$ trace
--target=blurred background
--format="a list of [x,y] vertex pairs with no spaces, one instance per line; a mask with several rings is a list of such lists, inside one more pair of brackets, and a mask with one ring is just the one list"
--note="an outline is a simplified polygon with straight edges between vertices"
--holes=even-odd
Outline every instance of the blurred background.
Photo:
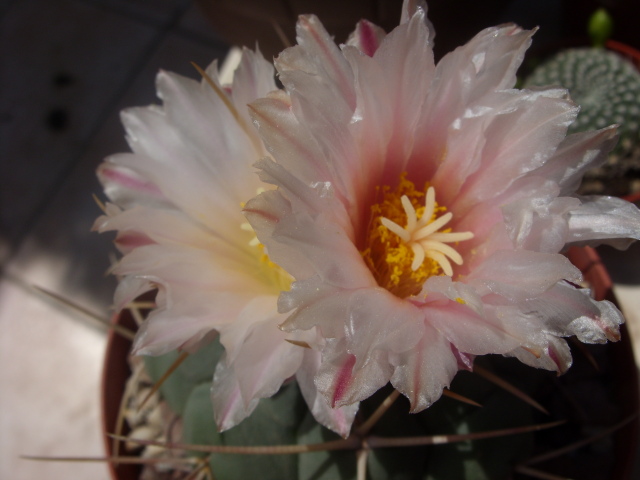
[[[230,44],[258,45],[268,59],[277,53],[287,41],[293,43],[295,18],[301,13],[315,12],[339,42],[344,41],[358,19],[367,18],[389,30],[398,23],[401,0],[357,0],[344,2],[289,0],[0,0],[0,479],[108,478],[105,465],[97,463],[39,463],[20,459],[18,455],[103,456],[99,425],[99,381],[107,331],[82,313],[33,290],[34,285],[58,294],[98,317],[109,319],[115,280],[104,273],[116,256],[109,236],[90,233],[92,222],[100,213],[92,194],[102,198],[94,171],[105,156],[127,150],[118,116],[124,107],[157,103],[153,79],[160,68],[197,78],[190,61],[203,66],[226,56]],[[587,17],[600,5],[608,6],[616,23],[615,39],[640,47],[637,32],[638,8],[635,1],[522,0],[464,1],[429,1],[429,16],[436,28],[436,57],[465,42],[483,27],[513,21],[525,27],[542,26],[533,43],[541,51],[569,38],[583,42]],[[618,277],[617,289],[632,326],[640,324],[640,300],[633,279]]]

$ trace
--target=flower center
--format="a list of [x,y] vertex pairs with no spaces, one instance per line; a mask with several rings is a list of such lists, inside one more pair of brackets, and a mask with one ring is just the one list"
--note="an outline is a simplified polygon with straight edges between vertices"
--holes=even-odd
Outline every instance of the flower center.
[[403,173],[399,185],[393,193],[388,185],[382,188],[382,201],[370,207],[372,215],[363,256],[379,285],[402,299],[420,292],[422,285],[427,278],[436,275],[453,275],[452,262],[458,265],[463,263],[462,256],[450,244],[470,239],[474,236],[472,232],[451,232],[451,228],[444,228],[451,220],[453,215],[435,201],[435,188],[425,185],[426,192],[417,190],[412,182]]

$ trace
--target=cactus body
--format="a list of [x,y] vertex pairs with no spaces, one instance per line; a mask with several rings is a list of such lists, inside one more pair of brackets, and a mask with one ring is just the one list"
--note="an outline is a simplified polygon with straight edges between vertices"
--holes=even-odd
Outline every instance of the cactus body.
[[[576,121],[569,127],[569,133],[598,129],[614,124],[619,124],[620,139],[607,164],[585,177],[586,182],[583,186],[582,193],[597,193],[624,194],[635,188],[629,184],[636,176],[632,171],[640,172],[640,72],[629,62],[614,52],[596,48],[578,48],[564,50],[538,66],[525,81],[525,87],[556,85],[562,85],[568,89],[574,101],[582,107]],[[625,189],[627,191],[601,191],[607,185],[611,188]]]

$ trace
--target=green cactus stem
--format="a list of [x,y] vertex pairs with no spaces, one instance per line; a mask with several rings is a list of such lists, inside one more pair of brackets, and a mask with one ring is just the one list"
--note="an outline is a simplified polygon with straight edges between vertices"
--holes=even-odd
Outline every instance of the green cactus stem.
[[[576,48],[562,51],[538,66],[524,82],[525,88],[537,86],[562,85],[568,89],[573,100],[582,107],[576,121],[569,127],[569,133],[598,129],[618,123],[620,138],[606,165],[585,178],[587,182],[592,182],[596,176],[602,182],[609,183],[613,180],[634,177],[627,174],[631,171],[640,169],[640,74],[634,65],[616,53],[599,48]],[[597,188],[584,193],[606,193],[618,195],[628,193],[631,187],[627,184],[626,191],[601,191]]]

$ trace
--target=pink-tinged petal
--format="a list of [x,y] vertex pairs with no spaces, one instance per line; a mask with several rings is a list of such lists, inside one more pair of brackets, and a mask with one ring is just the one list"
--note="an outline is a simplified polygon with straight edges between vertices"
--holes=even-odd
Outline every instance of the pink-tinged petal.
[[126,254],[135,249],[144,246],[150,245],[155,243],[152,239],[143,234],[140,234],[136,232],[130,232],[124,234],[118,233],[114,241],[114,244],[118,249],[121,253]]
[[[199,153],[192,152],[193,146],[189,146],[175,131],[173,125],[167,121],[165,113],[150,109],[131,109],[122,113],[122,120],[127,130],[133,149],[141,153],[135,156],[121,159],[123,166],[133,168],[160,189],[162,193],[176,207],[195,219],[206,225],[215,225],[226,231],[242,219],[240,209],[240,199],[230,196],[229,188],[220,189],[216,188],[220,180],[216,173],[200,161],[181,163],[181,159],[199,155],[201,159],[210,158],[211,152],[201,148]],[[250,155],[251,162],[256,159],[257,155]],[[255,194],[255,188],[246,194],[250,195]],[[210,205],[218,205],[218,209],[212,209]],[[211,149],[217,148],[212,141]]]
[[566,197],[558,197],[559,187],[556,183],[537,176],[528,176],[514,185],[514,194],[516,190],[521,197],[505,205],[502,210],[509,234],[516,248],[537,251],[545,253],[554,253],[562,250],[567,241],[569,228],[567,222],[569,212],[580,205],[580,201],[576,198]]
[[[331,167],[326,160],[312,136],[293,114],[289,98],[280,94],[273,94],[266,98],[261,98],[249,104],[249,111],[254,124],[264,141],[269,152],[277,151],[282,153],[279,158],[279,163],[302,179],[309,182],[328,180],[333,177]],[[301,162],[299,158],[305,158],[306,162]]]
[[[519,97],[512,91],[503,91],[484,96],[477,104],[466,106],[465,110],[456,117],[446,131],[446,135],[435,138],[424,147],[430,149],[421,155],[430,155],[433,161],[425,162],[421,161],[421,156],[416,155],[413,168],[432,178],[432,183],[438,190],[440,201],[451,203],[456,197],[468,177],[477,172],[481,167],[482,153],[486,143],[485,132],[488,127],[495,117],[513,112],[515,103]],[[419,138],[416,147],[417,152],[422,152]]]
[[355,365],[356,369],[365,363],[367,358],[374,357],[377,351],[399,353],[413,348],[423,334],[423,316],[418,308],[414,304],[402,300],[381,288],[368,288],[353,292],[349,301],[349,308],[347,312],[348,320],[345,324],[345,336],[348,351],[356,356],[357,361]]
[[619,326],[623,323],[624,319],[620,311],[609,301],[596,301],[590,297],[589,290],[577,288],[567,283],[561,282],[537,298],[523,302],[518,306],[521,310],[521,315],[526,317],[528,322],[535,322],[540,325],[543,330],[553,335],[565,337],[575,335],[582,343],[604,343],[608,340],[615,341],[619,339]]
[[355,194],[350,189],[351,185],[347,183],[353,176],[350,172],[356,171],[357,153],[355,143],[344,126],[352,116],[353,110],[328,82],[325,77],[316,76],[302,72],[297,71],[281,75],[283,82],[287,81],[296,94],[291,96],[293,113],[305,124],[321,154],[331,165],[330,169],[334,172],[333,182],[340,195],[349,198],[354,198]]
[[308,330],[316,326],[322,329],[323,335],[327,338],[334,338],[341,337],[344,333],[344,327],[342,323],[334,322],[335,318],[345,318],[348,313],[352,291],[328,286],[318,277],[312,277],[308,279],[294,282],[290,291],[280,296],[278,303],[280,312],[290,312],[295,309],[280,326],[285,331]]
[[576,245],[593,245],[606,244],[621,249],[625,249],[635,240],[640,239],[640,210],[633,204],[615,197],[589,197],[581,197],[582,205],[570,212],[568,221],[569,233],[567,244]]
[[[593,303],[584,294],[558,286],[580,278],[580,272],[560,252],[570,242],[638,235],[636,214],[623,205],[572,197],[571,190],[586,166],[599,163],[613,140],[612,131],[564,138],[578,111],[565,90],[554,88],[535,90],[514,90],[515,74],[533,34],[510,24],[487,29],[432,68],[432,29],[426,26],[422,3],[406,0],[400,25],[377,44],[367,40],[369,24],[363,24],[340,53],[314,17],[303,17],[298,28],[301,45],[286,50],[276,62],[286,90],[256,103],[253,115],[275,161],[259,161],[260,179],[278,187],[249,201],[244,212],[272,258],[296,278],[290,290],[280,295],[278,309],[290,314],[280,327],[292,334],[316,331],[324,340],[313,345],[323,353],[314,384],[330,406],[349,405],[367,397],[389,380],[410,399],[414,412],[435,402],[458,368],[470,369],[475,355],[494,353],[517,357],[528,364],[561,372],[572,362],[567,345],[560,337],[573,334],[590,342],[616,338],[620,317],[609,303]],[[455,265],[451,269],[440,259],[432,271],[412,262],[422,246],[426,258],[432,258],[448,237],[419,244],[412,236],[421,219],[416,211],[428,187],[435,190],[438,217],[446,208],[450,231],[466,240],[451,241],[449,256]],[[632,220],[616,218],[585,232],[579,215],[604,221],[611,212],[632,214]],[[408,238],[389,226],[389,221],[408,232]]]
[[[220,186],[223,191],[228,192],[237,199],[254,193],[253,185],[247,186],[248,174],[247,167],[264,154],[260,144],[253,141],[254,133],[246,122],[236,116],[236,112],[227,107],[228,103],[220,97],[218,93],[205,82],[195,86],[193,80],[174,74],[161,72],[157,78],[158,95],[164,100],[164,111],[181,143],[178,147],[185,153],[189,153],[189,166],[209,175],[216,186]],[[225,126],[223,128],[211,128],[211,125]],[[236,161],[229,161],[224,158],[232,158]],[[221,159],[213,162],[212,157]],[[154,157],[159,158],[157,150]]]
[[565,92],[542,91],[529,92],[514,99],[513,112],[497,116],[488,124],[484,132],[485,141],[482,149],[479,169],[468,178],[463,185],[461,194],[451,204],[451,208],[463,212],[476,202],[491,199],[508,188],[514,181],[530,171],[541,166],[551,157],[566,134],[566,130],[577,114],[578,108],[571,102],[559,96]]
[[[262,279],[248,274],[244,260],[240,255],[230,256],[224,256],[229,252],[224,250],[222,255],[217,255],[215,251],[201,250],[179,245],[161,245],[153,244],[136,249],[127,255],[113,268],[112,273],[119,275],[138,275],[146,277],[155,277],[165,279],[166,283],[170,283],[186,290],[195,287],[193,295],[202,295],[219,290],[234,291],[240,292],[246,291],[249,286],[254,297],[258,293],[274,293],[273,287],[265,284]],[[207,266],[211,268],[195,268]],[[263,288],[259,288],[262,282]],[[139,274],[145,272],[143,276]],[[204,291],[200,292],[201,287]]]
[[124,277],[119,282],[114,295],[114,306],[116,311],[120,311],[141,295],[155,288],[152,282],[147,279],[132,277]]
[[[317,17],[313,15],[301,15],[298,20],[296,27],[298,45],[284,50],[275,61],[276,67],[280,73],[282,81],[286,86],[287,73],[293,70],[300,70],[310,73],[321,74],[327,78],[349,105],[353,106],[354,99],[352,87],[352,75],[347,63],[340,53],[340,51]],[[320,67],[321,71],[316,69]]]
[[[247,105],[257,99],[265,96],[272,91],[276,90],[275,77],[275,70],[271,62],[266,61],[260,52],[254,52],[244,47],[240,63],[234,74],[231,95],[236,109],[245,123],[245,127],[249,127],[252,123],[248,113]],[[252,142],[259,144],[260,141],[256,131],[252,128],[247,128],[247,132],[252,138]]]
[[473,369],[473,364],[475,359],[475,355],[473,355],[463,352],[459,351],[455,346],[456,345],[451,344],[451,349],[457,361],[458,367],[459,370],[463,370],[472,371]]
[[[189,166],[209,175],[214,184],[229,192],[237,198],[252,192],[243,185],[248,176],[246,167],[263,154],[259,144],[255,146],[251,138],[253,133],[246,122],[236,116],[236,112],[228,108],[228,103],[210,86],[205,81],[199,84],[192,80],[176,74],[161,72],[157,78],[158,95],[163,101],[164,112],[177,140],[174,150],[191,153],[188,157]],[[161,153],[149,144],[144,144],[148,155],[153,151],[153,158],[162,158]],[[212,156],[219,157],[222,161],[212,161]],[[234,161],[224,161],[224,157],[237,159]],[[223,128],[211,128],[211,125],[225,126]]]
[[291,213],[291,202],[278,192],[270,191],[261,194],[248,202],[245,207],[244,213],[250,224],[256,232],[257,237],[267,249],[271,259],[296,278],[306,278],[313,275],[313,269],[307,258],[301,253],[294,250],[287,252],[286,246],[272,239],[273,235],[280,222],[280,218]]
[[248,202],[244,210],[247,218],[254,228],[260,241],[266,246],[271,258],[297,278],[303,279],[309,276],[311,271],[317,272],[329,285],[357,288],[372,284],[371,274],[361,260],[361,256],[353,243],[347,217],[343,207],[333,196],[331,190],[322,185],[315,188],[305,185],[282,168],[270,161],[263,161],[256,164],[261,168],[260,177],[264,182],[277,184],[280,190],[266,192]]
[[118,157],[124,156],[133,157],[131,154],[119,154],[107,158],[103,164],[98,167],[97,174],[100,181],[108,198],[117,203],[123,207],[129,207],[135,205],[171,205],[163,195],[160,189],[147,178],[132,169],[119,165]]
[[249,276],[233,258],[217,258],[208,252],[187,247],[152,245],[136,249],[124,257],[114,269],[114,273],[143,279],[158,286],[159,290],[157,301],[159,308],[151,313],[139,333],[135,343],[135,350],[142,354],[161,354],[176,348],[187,348],[203,339],[210,332],[232,323],[249,301],[257,295],[274,294],[274,288],[259,277]]
[[[434,86],[435,90],[445,87],[447,92],[458,95],[471,104],[482,96],[496,91],[512,88],[516,80],[516,73],[532,40],[535,31],[526,31],[513,24],[506,24],[499,26],[486,28],[480,32],[466,44],[445,55],[438,64],[438,80]],[[456,79],[456,86],[461,86],[461,91],[456,94],[445,83],[447,78]]]
[[[134,160],[129,160],[123,165],[136,171],[154,185],[177,207],[204,224],[223,227],[240,219],[240,203],[255,194],[259,183],[248,167],[265,153],[254,133],[250,124],[244,121],[225,94],[209,86],[206,82],[202,83],[173,74],[162,72],[157,77],[158,94],[164,101],[163,108],[155,107],[131,109],[123,112],[122,118],[130,145],[138,155]],[[210,205],[218,205],[215,210]]]
[[[357,157],[354,143],[348,132],[343,126],[351,119],[355,106],[355,93],[353,87],[353,75],[347,61],[316,17],[312,16],[301,16],[297,26],[298,38],[300,45],[284,50],[275,61],[280,79],[290,92],[292,110],[300,121],[304,123],[316,142],[321,153],[331,164],[336,174],[334,178],[334,187],[343,195],[349,198],[355,197],[348,184],[343,184],[339,179],[349,179],[353,177],[348,172],[354,170]],[[322,60],[314,63],[313,59]]]
[[531,328],[524,329],[514,321],[506,322],[502,319],[496,318],[488,311],[486,315],[479,315],[455,301],[451,301],[445,306],[431,306],[425,309],[425,319],[458,349],[472,355],[503,354],[517,347],[527,340],[527,334],[531,333]]
[[617,142],[617,126],[611,126],[600,130],[571,134],[561,143],[553,156],[540,168],[533,173],[542,177],[556,181],[560,187],[560,195],[569,195],[576,191],[580,184],[584,174],[588,169],[600,167],[607,159],[608,154]]
[[[226,255],[232,255],[234,251],[239,256],[244,254],[241,247],[232,247],[218,238],[209,231],[179,211],[175,210],[151,208],[142,206],[137,206],[126,210],[119,214],[111,217],[99,217],[102,221],[98,224],[96,229],[101,233],[108,231],[120,231],[117,242],[120,243],[125,234],[148,239],[138,247],[150,243],[175,244],[187,246],[204,250],[223,250]],[[250,242],[251,236],[246,232],[242,232],[238,227],[237,232],[237,243]]]
[[[331,405],[335,409],[336,404],[342,400],[343,400],[347,393],[353,380],[353,368],[356,362],[356,358],[353,354],[349,354],[344,361],[340,364],[336,375],[331,375],[334,380],[332,387],[333,387],[333,392]],[[318,377],[319,381],[320,381],[322,377]]]
[[[425,285],[424,291],[429,291],[423,302],[417,303],[426,322],[446,338],[457,350],[473,355],[481,355],[493,353],[502,354],[512,350],[527,341],[528,337],[535,333],[535,329],[528,327],[526,322],[507,321],[494,313],[493,309],[484,306],[483,301],[471,287],[463,284],[452,282],[450,277],[432,277]],[[440,300],[438,293],[442,294],[445,298]]]
[[[384,99],[391,104],[390,110],[391,116],[387,121],[393,132],[389,147],[391,155],[385,173],[390,178],[397,177],[405,168],[405,164],[394,165],[394,155],[406,160],[413,148],[413,144],[406,141],[407,132],[414,132],[423,109],[435,69],[432,47],[429,43],[429,32],[424,22],[424,11],[418,10],[409,21],[394,29],[384,40],[374,57],[379,66],[386,74],[387,91]],[[397,55],[397,51],[402,51],[404,55]]]
[[233,369],[227,368],[224,362],[220,361],[217,365],[214,375],[214,381],[211,391],[211,395],[214,413],[214,418],[219,431],[221,432],[229,429],[236,425],[250,415],[260,402],[258,397],[246,405],[242,397],[238,379]]
[[520,301],[535,297],[543,293],[561,280],[579,281],[581,277],[580,271],[570,263],[567,258],[559,254],[548,254],[529,251],[509,250],[505,250],[496,252],[479,265],[469,274],[467,283],[475,288],[481,296],[490,293],[494,293],[515,301]]
[[393,105],[386,100],[390,95],[389,86],[385,74],[380,65],[375,59],[368,57],[352,47],[344,47],[343,50],[354,71],[354,83],[357,99],[357,107],[353,114],[349,127],[351,134],[358,139],[358,157],[368,159],[366,165],[362,164],[357,171],[348,172],[350,176],[348,180],[351,185],[351,191],[355,194],[355,198],[349,198],[352,214],[352,221],[356,224],[356,228],[361,228],[356,223],[363,217],[362,212],[368,209],[375,194],[375,186],[383,174],[388,157],[392,153],[399,163],[394,168],[401,168],[406,162],[399,156],[394,153],[389,152],[389,143],[394,134],[393,115]]
[[[350,210],[354,223],[359,220],[373,198],[375,187],[380,178],[397,178],[406,168],[407,159],[413,143],[405,141],[407,134],[415,128],[434,68],[433,55],[428,39],[429,34],[423,20],[423,13],[419,10],[410,21],[402,25],[386,36],[372,58],[368,57],[354,46],[343,46],[343,52],[353,71],[357,105],[350,118],[348,128],[358,145],[357,158],[368,158],[366,169],[362,163],[356,166],[348,166],[340,176],[350,194]],[[347,154],[336,157],[338,166],[351,157]],[[394,54],[400,50],[404,52],[401,56]]]
[[176,350],[183,350],[192,351],[192,346],[196,345],[208,335],[218,322],[213,321],[196,313],[192,313],[187,310],[179,313],[174,309],[168,312],[164,309],[158,308],[151,313],[137,332],[132,350],[133,355],[147,355],[158,356]]
[[536,344],[526,345],[511,352],[506,356],[513,356],[529,366],[555,371],[559,374],[565,373],[572,364],[572,359],[570,350],[565,340],[547,334]]
[[531,41],[532,32],[523,31],[512,24],[483,30],[467,44],[446,55],[437,64],[433,82],[430,87],[428,104],[425,108],[418,128],[421,133],[415,140],[414,157],[431,159],[421,167],[426,174],[431,175],[440,160],[446,152],[446,141],[449,130],[462,115],[485,95],[511,87],[515,84],[515,73]]
[[278,344],[286,338],[286,334],[282,332],[278,329],[278,324],[285,318],[277,312],[277,295],[265,295],[263,296],[256,296],[250,300],[245,304],[233,323],[229,328],[222,328],[220,332],[220,341],[225,349],[226,359],[227,363],[231,365],[235,363],[244,348],[247,338],[254,335],[254,329],[259,328],[263,333],[270,344]]
[[458,369],[458,363],[448,341],[436,330],[426,325],[424,334],[417,345],[410,351],[393,355],[391,360],[395,366],[391,382],[394,387],[409,399],[412,413],[417,413],[428,407],[440,398],[443,389],[449,386]]
[[[235,375],[238,379],[241,394],[247,408],[255,398],[266,398],[271,396],[279,390],[283,382],[294,375],[300,366],[303,358],[303,348],[285,341],[286,334],[278,329],[278,321],[282,319],[278,314],[272,311],[270,316],[262,321],[265,313],[251,311],[252,321],[246,331],[240,347],[233,352],[234,356],[233,361],[229,356],[225,357],[225,364],[234,370]],[[235,324],[232,328],[221,328],[220,342],[226,347],[225,330],[236,330]],[[251,302],[239,316],[247,314],[246,310],[256,306],[255,302]],[[275,307],[275,298],[271,298],[272,309]]]
[[504,217],[500,208],[488,202],[481,202],[472,207],[464,216],[456,217],[457,212],[453,211],[454,218],[451,224],[453,231],[470,231],[474,233],[474,238],[469,241],[461,242],[456,249],[465,258],[462,266],[456,268],[456,272],[465,275],[492,254],[499,250],[513,249],[513,245],[504,222]]
[[345,438],[349,435],[353,421],[360,405],[357,403],[336,408],[331,408],[326,398],[319,394],[314,382],[315,376],[321,364],[321,356],[320,352],[310,349],[305,349],[303,360],[301,367],[296,374],[296,378],[302,394],[316,421]]
[[431,45],[433,45],[435,34],[435,30],[431,22],[427,16],[428,8],[425,0],[404,0],[401,15],[400,24],[403,24],[407,22],[420,10],[425,24],[429,32],[428,40]]
[[357,48],[363,53],[370,57],[372,57],[380,45],[386,34],[383,29],[366,20],[361,20],[356,26],[355,30],[349,37],[346,44]]
[[315,383],[318,390],[329,402],[330,408],[335,408],[354,404],[369,397],[388,382],[393,371],[387,355],[383,352],[377,350],[374,355],[366,359],[366,363],[360,367],[355,369],[356,359],[354,355],[346,351],[346,345],[343,339],[328,339],[323,353],[321,366],[315,378]]

